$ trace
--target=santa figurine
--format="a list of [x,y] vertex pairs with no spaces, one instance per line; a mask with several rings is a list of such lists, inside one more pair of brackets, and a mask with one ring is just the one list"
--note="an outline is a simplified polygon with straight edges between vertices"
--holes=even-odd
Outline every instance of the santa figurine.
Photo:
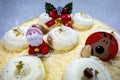
[[48,57],[49,55],[49,47],[45,42],[43,39],[43,34],[41,30],[35,25],[31,25],[33,26],[29,28],[26,33],[26,37],[29,43],[29,51],[28,51],[30,55],[32,55],[40,57]]

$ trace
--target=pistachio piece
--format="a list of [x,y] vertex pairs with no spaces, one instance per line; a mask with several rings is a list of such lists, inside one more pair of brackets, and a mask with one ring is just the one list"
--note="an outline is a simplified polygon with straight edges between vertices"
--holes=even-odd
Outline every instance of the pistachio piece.
[[12,29],[13,31],[16,35],[16,37],[22,34],[21,33],[19,30],[19,27]]
[[19,61],[17,66],[16,64],[16,67],[19,74],[20,72],[23,67],[23,63],[24,62],[20,61]]
[[99,73],[99,71],[97,70],[95,70],[95,75],[98,75]]

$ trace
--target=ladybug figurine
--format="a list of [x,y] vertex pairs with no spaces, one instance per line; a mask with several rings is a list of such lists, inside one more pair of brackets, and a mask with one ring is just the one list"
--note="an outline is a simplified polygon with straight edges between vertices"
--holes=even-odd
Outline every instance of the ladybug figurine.
[[[92,34],[87,38],[85,45],[88,46],[88,44],[90,49],[91,47],[91,55],[97,56],[98,57],[103,61],[108,61],[115,57],[118,52],[118,43],[114,36],[113,36],[110,34],[106,32],[96,32]],[[82,56],[84,54],[82,51]]]
[[29,28],[26,33],[26,39],[28,40],[29,44],[29,49],[28,53],[31,55],[34,55],[40,57],[47,57],[49,54],[49,47],[45,42],[43,39],[43,34],[41,30],[35,25],[31,25],[33,26]]

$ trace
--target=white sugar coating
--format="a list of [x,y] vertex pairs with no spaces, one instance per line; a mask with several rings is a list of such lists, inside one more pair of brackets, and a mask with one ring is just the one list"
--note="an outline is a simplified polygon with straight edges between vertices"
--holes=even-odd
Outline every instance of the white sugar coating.
[[93,21],[92,17],[87,14],[83,13],[76,13],[73,17],[73,22],[74,20],[73,27],[80,30],[86,30],[91,28],[93,24],[94,21]]
[[[28,43],[25,36],[25,31],[20,29],[21,28],[16,28],[14,29],[9,30],[5,35],[4,34],[3,41],[4,45],[6,49],[13,51],[20,51],[28,47]],[[21,32],[22,31],[24,32]]]
[[[78,36],[78,42],[75,48],[70,51],[66,52],[61,52],[61,51],[59,52],[55,50],[51,51],[50,57],[46,58],[43,58],[42,60],[45,67],[45,79],[43,80],[65,80],[63,79],[64,77],[64,72],[68,63],[73,60],[79,58],[80,58],[80,54],[81,50],[83,47],[87,38],[88,38],[88,36],[97,31],[102,30],[115,30],[113,29],[99,21],[95,20],[94,19],[94,23],[92,28],[88,30],[84,31],[82,31],[74,30],[77,32]],[[18,56],[20,55],[24,55],[28,54],[28,49],[26,49],[20,52],[12,52],[6,51],[3,45],[3,43],[4,42],[0,41],[0,57],[1,55],[0,62],[0,71],[1,71],[6,63],[13,58]],[[120,78],[120,73],[119,75],[120,71],[120,65],[119,60],[120,62],[120,57],[114,57],[116,58],[109,62],[108,63],[102,62],[101,61],[97,59],[98,62],[101,62],[102,65],[103,63],[105,67],[112,77],[113,80],[119,80]],[[31,20],[22,24],[21,26],[29,26],[33,24],[35,24],[39,22],[39,19],[37,18],[35,18]],[[44,39],[47,43],[47,35],[44,35]]]
[[92,79],[90,80],[96,80],[97,77],[97,80],[112,80],[111,77],[107,71],[104,67],[103,65],[91,58],[79,58],[81,59],[76,59],[72,61],[68,64],[66,68],[65,73],[64,79],[67,80],[84,80],[82,79],[84,75],[84,73],[83,73],[86,68],[93,68],[91,69],[96,70],[99,72],[96,78],[95,75],[96,74],[94,74]]
[[103,62],[96,57],[91,56],[93,57],[92,58],[96,60],[98,62],[104,65],[107,70],[110,74],[112,78],[112,80],[119,80],[120,78],[120,73],[119,75],[120,71],[120,69],[119,71],[120,67],[120,63],[119,60],[120,62],[120,57],[118,56],[117,56],[113,59],[108,62]]
[[[1,73],[1,77],[0,80],[10,80],[8,79],[15,80],[44,80],[45,75],[44,66],[40,59],[38,57],[30,56],[20,56],[18,57],[13,59],[8,62],[3,69]],[[22,68],[17,68],[20,67]]]
[[56,50],[70,50],[71,49],[77,44],[78,40],[78,36],[76,32],[72,29],[66,26],[60,26],[58,27],[57,27],[51,30],[48,34],[48,41],[51,47]]

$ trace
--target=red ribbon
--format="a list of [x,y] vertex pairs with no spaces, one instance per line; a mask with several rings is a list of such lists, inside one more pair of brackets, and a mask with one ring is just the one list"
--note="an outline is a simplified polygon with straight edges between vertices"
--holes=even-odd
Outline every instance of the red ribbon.
[[71,28],[72,28],[72,26],[69,22],[71,21],[71,17],[70,14],[67,13],[59,15],[58,16],[57,11],[58,10],[54,9],[49,13],[49,15],[52,19],[49,21],[45,23],[48,27],[50,27],[54,25],[55,24],[55,20],[59,18],[61,19],[63,25],[67,26]]

